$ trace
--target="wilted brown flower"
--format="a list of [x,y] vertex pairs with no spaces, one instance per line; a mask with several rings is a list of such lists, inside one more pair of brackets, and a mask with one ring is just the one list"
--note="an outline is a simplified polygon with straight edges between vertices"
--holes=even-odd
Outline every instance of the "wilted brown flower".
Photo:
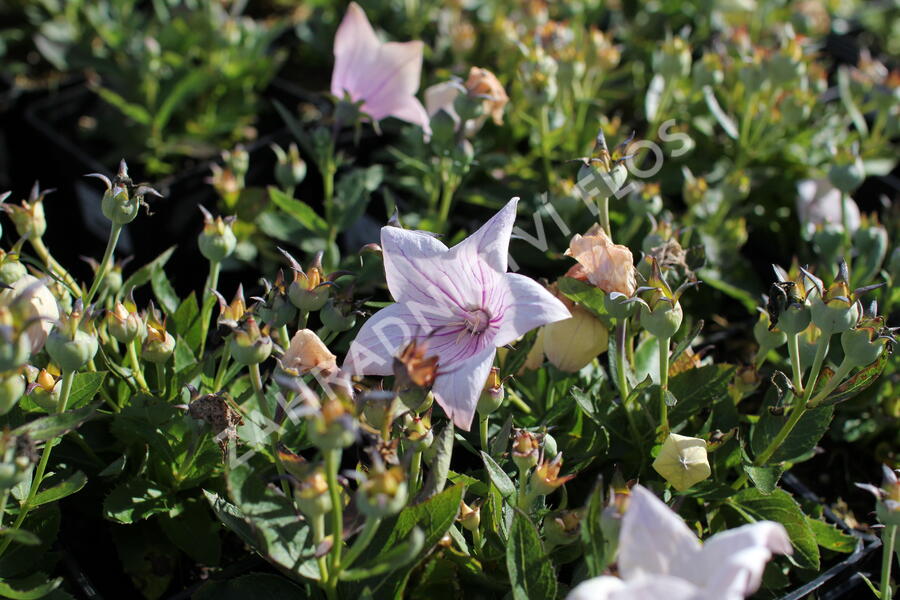
[[584,277],[592,284],[608,293],[616,292],[631,297],[634,293],[637,285],[632,253],[626,246],[612,243],[609,237],[599,224],[595,224],[583,235],[577,234],[573,237],[565,254],[576,259],[579,264],[570,269],[566,276],[577,278]]
[[314,331],[307,329],[301,329],[294,335],[287,350],[281,360],[282,366],[286,369],[296,370],[300,373],[306,373],[315,369],[322,373],[327,374],[337,369],[336,356],[331,353]]

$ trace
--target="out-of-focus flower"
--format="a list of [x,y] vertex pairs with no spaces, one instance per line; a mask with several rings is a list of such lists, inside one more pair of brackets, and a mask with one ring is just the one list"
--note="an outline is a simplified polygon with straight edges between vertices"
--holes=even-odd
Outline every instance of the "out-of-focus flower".
[[600,225],[595,223],[584,235],[577,234],[571,239],[569,247],[565,254],[578,260],[579,265],[572,267],[566,276],[578,278],[583,274],[591,284],[601,289],[608,294],[619,294],[629,297],[633,295],[637,286],[632,253],[627,246],[614,244]]
[[291,340],[289,347],[281,359],[281,363],[284,369],[296,370],[300,375],[314,370],[326,375],[337,369],[335,354],[331,353],[314,331],[307,329],[298,330]]
[[[807,179],[799,182],[797,188],[798,193],[796,202],[798,217],[803,228],[804,235],[810,238],[818,227],[833,226],[843,230],[841,211],[842,193],[825,179]],[[859,208],[851,197],[844,198],[848,228],[852,232],[859,228],[861,218]]]
[[383,517],[392,515],[400,511],[405,504],[407,497],[407,485],[403,469],[398,466],[385,469],[376,469],[369,473],[368,478],[358,487],[355,498],[357,506],[361,513],[369,517]]
[[886,465],[882,465],[883,473],[883,481],[880,487],[865,483],[855,483],[856,486],[873,494],[877,500],[877,515],[880,522],[885,525],[900,525],[900,479],[898,479],[898,472],[891,469]]
[[762,521],[719,533],[701,543],[681,518],[647,489],[637,484],[632,490],[629,505],[623,519],[619,542],[618,565],[620,577],[603,576],[587,580],[573,589],[566,600],[638,600],[664,598],[668,600],[741,600],[756,591],[760,586],[765,565],[774,553],[792,554],[792,546],[783,525],[769,521]]
[[430,133],[428,113],[415,95],[419,87],[423,54],[423,43],[419,41],[381,43],[361,7],[352,1],[335,37],[334,46],[335,63],[331,83],[331,93],[339,99],[349,96],[350,101],[361,104],[361,110],[377,121],[392,116],[421,126],[426,134]]
[[350,348],[345,367],[351,374],[393,375],[393,356],[412,339],[429,339],[429,352],[438,357],[439,369],[433,388],[436,399],[458,427],[468,431],[497,348],[508,344],[535,327],[571,316],[563,304],[539,284],[524,276],[506,272],[508,247],[518,199],[514,199],[474,234],[450,250],[430,234],[387,226],[382,229],[381,244],[388,287],[397,303],[381,310],[365,323]]
[[17,317],[22,323],[29,339],[32,353],[40,352],[55,322],[60,316],[58,305],[54,296],[42,281],[31,275],[26,274],[12,283],[9,288],[0,291],[0,303],[11,307]]
[[[458,80],[440,83],[427,88],[425,92],[425,103],[429,117],[433,117],[439,111],[443,110],[451,117],[457,130],[463,126],[466,137],[470,137],[479,131],[489,115],[497,126],[502,124],[504,109],[509,99],[504,88],[494,74],[486,69],[472,66],[465,84]],[[473,109],[479,113],[475,118],[466,118],[464,124],[456,106],[457,99],[464,94],[473,104]]]
[[664,442],[660,451],[652,466],[670,484],[678,491],[685,491],[697,483],[706,479],[712,474],[707,455],[707,445],[705,440],[671,433]]
[[[18,234],[22,237],[33,239],[40,239],[46,231],[47,226],[43,202],[45,195],[54,190],[41,190],[38,182],[35,182],[28,200],[22,200],[20,205],[0,201],[0,211],[6,212],[12,221]],[[6,193],[2,199],[6,199],[10,194]]]

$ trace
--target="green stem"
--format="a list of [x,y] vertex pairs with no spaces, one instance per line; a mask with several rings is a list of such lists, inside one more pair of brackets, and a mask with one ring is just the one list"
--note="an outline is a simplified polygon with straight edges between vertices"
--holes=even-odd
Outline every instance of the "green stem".
[[489,417],[486,415],[479,415],[479,425],[480,441],[482,450],[490,455],[489,444],[489,437],[488,433],[489,429]]
[[457,183],[455,178],[451,173],[447,172],[442,163],[441,172],[441,179],[442,181],[438,222],[438,230],[446,233],[449,219],[449,215],[452,205]]
[[129,361],[132,369],[132,373],[140,390],[145,393],[149,393],[149,388],[144,377],[142,369],[137,353],[137,338],[136,338],[127,344],[127,349]]
[[852,245],[848,223],[847,204],[848,198],[848,194],[841,192],[841,222],[843,229],[843,252],[845,253],[851,249]]
[[[273,423],[273,418],[266,400],[260,371],[259,364],[251,364],[248,368],[250,373],[251,383],[257,398],[257,403],[261,412],[267,421],[266,428],[269,428],[269,423]],[[270,434],[270,451],[272,455],[281,484],[282,490],[287,498],[292,499],[293,497],[288,481],[283,477],[285,470],[279,456],[278,449],[279,433],[276,426]]]
[[[324,518],[324,514],[320,513],[315,516],[312,520],[312,525],[315,545],[318,547],[325,537],[324,533],[325,529]],[[323,584],[327,583],[329,578],[326,556],[322,555],[317,557],[317,562]]]
[[473,543],[473,548],[476,552],[481,548],[482,544],[482,535],[480,529],[481,528],[477,528],[472,531]]
[[787,337],[787,342],[788,350],[791,362],[792,370],[793,383],[796,393],[802,395],[803,393],[802,377],[803,373],[799,348],[799,334],[795,333]]
[[217,289],[221,263],[218,261],[210,261],[209,271],[202,295],[203,299],[201,319],[201,344],[198,356],[203,357],[207,340],[212,310],[215,304],[215,297],[211,291]]
[[373,539],[381,523],[381,519],[377,517],[370,517],[366,519],[363,529],[356,539],[346,555],[342,564],[343,569],[349,568],[353,563],[369,545]]
[[[21,506],[17,517],[11,529],[18,530],[29,513],[43,480],[53,447],[60,437],[55,437],[46,441],[27,497]],[[74,371],[62,372],[61,377],[62,381],[59,401],[56,410],[57,415],[65,412],[74,380]],[[12,541],[12,536],[4,536],[0,544],[0,557]]]
[[28,239],[32,247],[38,256],[50,271],[55,273],[70,289],[71,293],[77,297],[82,297],[82,291],[80,287],[71,275],[52,256],[40,237],[36,239]]
[[812,408],[816,407],[819,403],[826,399],[831,392],[849,375],[853,368],[853,364],[845,358],[819,393],[807,403],[808,407]]
[[824,360],[829,348],[831,332],[821,331],[820,336],[811,369],[803,394],[803,399],[802,404],[805,405],[815,386],[823,364]]
[[601,226],[608,236],[612,241],[611,227],[609,217],[609,197],[601,197],[599,200],[599,222]]
[[666,337],[658,337],[659,349],[660,403],[660,424],[664,435],[668,435],[669,429],[667,396],[668,384],[669,358],[669,342],[670,338]]
[[308,316],[309,312],[305,310],[299,310],[298,321],[298,331],[301,330],[306,329],[308,320]]
[[222,387],[224,383],[224,378],[227,373],[227,369],[230,356],[227,348],[223,347],[213,386],[212,392],[217,393],[222,390]]
[[84,299],[84,304],[89,305],[105,278],[115,249],[123,227],[120,224],[112,223],[107,245],[102,259],[99,265],[90,289]]
[[418,492],[419,486],[419,480],[421,471],[422,453],[420,450],[415,450],[412,457],[411,461],[409,479],[410,496],[414,496]]
[[545,176],[545,182],[548,188],[552,186],[553,178],[550,157],[550,151],[548,147],[548,140],[550,131],[549,124],[549,106],[545,104],[541,107],[540,120],[540,150],[542,163]]
[[165,399],[166,395],[166,387],[165,368],[163,363],[157,362],[155,364],[158,392],[161,398]]
[[619,319],[616,329],[616,354],[615,358],[616,364],[618,388],[624,405],[627,401],[630,394],[630,389],[625,370],[627,330],[627,319]]
[[530,469],[519,469],[517,507],[526,512],[528,511],[527,503],[528,503],[527,485]]
[[341,497],[341,491],[338,481],[338,471],[340,467],[342,452],[340,448],[325,450],[326,475],[332,507],[331,513],[332,517],[332,530],[333,544],[330,554],[331,560],[330,571],[334,576],[334,581],[332,585],[337,586],[337,575],[341,568],[341,557],[343,541],[343,507]]
[[881,579],[880,590],[881,600],[892,600],[893,592],[891,581],[891,577],[894,549],[897,542],[896,538],[898,527],[897,525],[885,525],[882,534],[882,550],[883,554],[882,558]]

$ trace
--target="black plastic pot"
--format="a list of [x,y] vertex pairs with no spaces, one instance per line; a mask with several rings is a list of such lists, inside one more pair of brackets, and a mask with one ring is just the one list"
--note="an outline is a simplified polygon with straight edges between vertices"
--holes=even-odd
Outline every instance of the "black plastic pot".
[[[865,586],[859,570],[882,546],[881,540],[875,536],[852,528],[825,504],[823,510],[827,521],[858,540],[856,549],[843,560],[822,573],[818,577],[781,597],[780,600],[804,600],[815,592],[817,600],[849,600],[860,597],[860,593]],[[786,473],[782,480],[784,486],[794,493],[808,500],[818,503],[822,500],[791,473]]]

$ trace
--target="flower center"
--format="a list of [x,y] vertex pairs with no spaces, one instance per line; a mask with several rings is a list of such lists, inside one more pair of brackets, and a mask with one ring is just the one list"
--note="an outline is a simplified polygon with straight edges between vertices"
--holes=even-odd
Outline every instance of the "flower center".
[[488,328],[491,318],[491,314],[483,308],[474,307],[468,309],[465,320],[465,328],[473,335],[480,335]]

